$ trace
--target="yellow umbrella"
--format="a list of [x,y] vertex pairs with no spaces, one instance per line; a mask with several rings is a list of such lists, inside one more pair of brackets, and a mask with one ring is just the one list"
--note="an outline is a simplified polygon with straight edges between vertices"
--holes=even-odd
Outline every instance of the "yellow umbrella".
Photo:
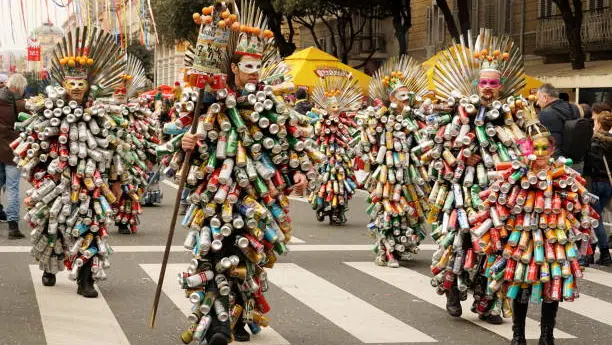
[[337,74],[337,70],[343,70],[348,77],[357,78],[364,94],[368,95],[368,88],[370,77],[364,73],[340,62],[337,58],[314,47],[309,47],[293,54],[284,60],[291,68],[290,74],[293,76],[293,81],[296,86],[307,87],[310,92],[320,77],[332,74]]
[[[426,75],[428,80],[428,86],[429,90],[434,90],[433,77],[435,66],[439,58],[442,54],[442,52],[439,52],[421,64],[426,71]],[[526,84],[524,88],[518,93],[526,97],[530,95],[530,93],[535,92],[539,86],[543,85],[543,82],[529,75],[525,74]]]

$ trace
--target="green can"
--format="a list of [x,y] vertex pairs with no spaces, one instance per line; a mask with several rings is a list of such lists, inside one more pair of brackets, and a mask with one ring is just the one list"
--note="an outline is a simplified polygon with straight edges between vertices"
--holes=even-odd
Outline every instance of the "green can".
[[237,151],[238,147],[238,134],[236,129],[232,128],[229,133],[227,141],[226,151],[226,155],[230,157],[232,157],[236,156]]
[[243,132],[247,130],[247,129],[246,125],[241,117],[237,108],[231,108],[227,109],[227,114],[234,127],[235,127],[238,132]]

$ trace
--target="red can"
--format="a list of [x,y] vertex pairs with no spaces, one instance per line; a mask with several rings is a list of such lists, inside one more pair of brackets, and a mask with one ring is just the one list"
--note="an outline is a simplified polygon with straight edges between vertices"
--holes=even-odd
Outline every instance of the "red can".
[[476,308],[476,311],[480,314],[482,314],[486,312],[486,311],[489,307],[489,301],[486,297],[482,296]]
[[570,261],[570,265],[573,275],[577,278],[583,278],[583,273],[580,267],[580,265],[577,259],[575,259]]
[[502,278],[506,281],[513,281],[517,264],[517,261],[516,261],[512,259],[508,259],[507,262],[506,267],[504,273],[504,278]]
[[525,282],[528,283],[533,283],[539,280],[539,267],[535,262],[533,258],[532,258],[529,264],[528,268],[527,277]]
[[502,246],[500,234],[498,229],[496,228],[491,228],[489,231],[491,243],[492,243],[493,249],[495,251],[501,250]]
[[450,270],[448,270],[445,274],[444,276],[443,287],[445,290],[450,291],[452,288],[455,282],[456,275]]
[[469,271],[473,270],[475,263],[475,257],[474,252],[471,248],[466,251],[464,264],[463,266],[464,270]]
[[561,212],[562,202],[562,200],[559,194],[555,193],[552,198],[552,209],[553,213],[557,214]]
[[555,261],[555,253],[553,244],[545,240],[544,243],[544,245],[546,260],[550,263]]
[[549,298],[554,301],[559,301],[561,297],[562,283],[562,279],[560,278],[556,278],[552,280],[551,292]]

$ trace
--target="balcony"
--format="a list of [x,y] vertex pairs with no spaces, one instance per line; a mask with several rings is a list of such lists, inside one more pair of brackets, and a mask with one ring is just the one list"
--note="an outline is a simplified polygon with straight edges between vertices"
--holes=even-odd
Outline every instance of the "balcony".
[[[585,52],[590,53],[592,59],[598,56],[610,58],[609,52],[612,51],[612,11],[608,8],[584,12],[581,31],[582,43]],[[561,16],[555,16],[551,17],[538,19],[536,38],[536,54],[547,57],[558,56],[563,56],[567,57],[569,46],[565,32],[565,26]]]

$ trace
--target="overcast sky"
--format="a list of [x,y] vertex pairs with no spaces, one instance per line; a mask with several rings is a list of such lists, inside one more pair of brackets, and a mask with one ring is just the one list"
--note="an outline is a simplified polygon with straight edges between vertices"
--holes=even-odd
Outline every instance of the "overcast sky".
[[[39,26],[49,18],[51,22],[60,27],[67,17],[67,7],[59,7],[54,3],[63,4],[67,4],[70,0],[0,0],[0,51],[13,50],[22,50],[25,54],[25,49],[27,45],[27,36],[35,28]],[[23,2],[23,12],[25,16],[25,22],[27,29],[27,33],[24,27],[24,21],[21,14],[21,5]]]

